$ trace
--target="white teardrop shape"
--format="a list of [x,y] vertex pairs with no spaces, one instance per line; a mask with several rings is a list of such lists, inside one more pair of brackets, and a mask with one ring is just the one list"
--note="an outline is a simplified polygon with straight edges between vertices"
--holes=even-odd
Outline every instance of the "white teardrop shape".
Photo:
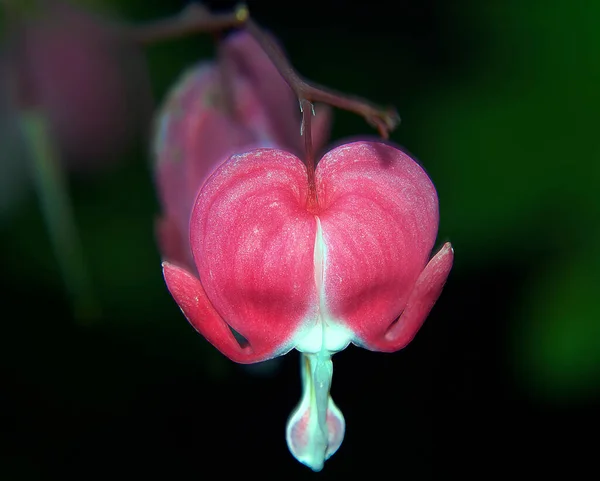
[[302,397],[298,406],[289,418],[286,429],[286,440],[291,453],[300,462],[309,467],[314,471],[320,471],[323,467],[325,461],[338,450],[343,440],[345,429],[345,422],[344,417],[331,398],[330,391],[333,368],[330,355],[324,352],[317,354],[302,354],[301,359],[302,389]]

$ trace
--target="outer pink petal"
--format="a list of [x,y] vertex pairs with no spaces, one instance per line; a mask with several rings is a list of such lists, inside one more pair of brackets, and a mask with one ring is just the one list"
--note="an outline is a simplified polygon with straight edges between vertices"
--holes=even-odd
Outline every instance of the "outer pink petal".
[[[155,155],[156,159],[155,176],[164,214],[175,224],[185,245],[178,249],[185,251],[187,257],[191,262],[192,256],[188,241],[189,221],[191,210],[199,188],[216,167],[239,148],[252,146],[253,138],[250,133],[227,116],[221,105],[219,79],[215,67],[207,62],[196,67],[188,73],[173,91],[165,103],[158,118],[156,128]],[[169,257],[163,257],[168,260],[176,260]]]
[[177,225],[172,218],[166,217],[158,217],[155,222],[155,234],[159,245],[159,249],[164,259],[168,259],[170,261],[186,267],[191,270],[195,270],[193,263],[193,259],[188,254],[188,250],[184,249],[185,243],[182,238],[182,235]]
[[219,314],[258,351],[271,350],[271,357],[281,354],[294,347],[293,336],[301,328],[315,322],[318,308],[314,268],[314,249],[316,230],[316,219],[306,211],[307,179],[305,167],[298,158],[288,153],[273,149],[259,149],[243,154],[235,155],[219,167],[200,192],[191,219],[191,243],[197,268],[206,294]]
[[216,311],[207,298],[201,283],[195,276],[183,268],[174,265],[163,261],[163,273],[166,283],[171,294],[188,320],[198,332],[225,355],[235,362],[242,363],[253,363],[263,360],[269,353],[265,351],[247,346],[242,347],[238,342],[227,324]]
[[437,234],[438,222],[438,203],[435,189],[428,176],[418,164],[407,155],[392,146],[376,142],[354,142],[334,149],[324,156],[317,168],[317,193],[322,211],[320,215],[324,241],[327,247],[325,267],[324,295],[333,318],[342,322],[353,331],[356,337],[354,342],[367,348],[378,349],[379,341],[406,306],[416,281],[428,261]]
[[413,338],[425,320],[439,296],[445,283],[453,264],[453,249],[450,243],[446,243],[429,262],[417,280],[410,294],[405,308],[396,322],[392,325],[383,338],[375,338],[369,339],[370,347],[382,351],[392,352],[404,348]]

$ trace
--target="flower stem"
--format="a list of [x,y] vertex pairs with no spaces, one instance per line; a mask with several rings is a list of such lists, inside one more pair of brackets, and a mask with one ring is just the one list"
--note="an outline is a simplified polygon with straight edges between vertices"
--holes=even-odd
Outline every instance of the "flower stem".
[[400,121],[400,117],[393,107],[381,108],[364,99],[335,91],[302,78],[293,67],[281,50],[249,16],[245,23],[245,27],[258,42],[300,101],[306,100],[310,102],[322,102],[341,109],[350,111],[362,116],[371,125],[375,127],[383,138],[387,139],[390,132],[396,128]]
[[300,107],[302,114],[301,135],[304,135],[305,153],[305,163],[307,168],[308,184],[308,190],[309,188],[307,207],[308,211],[316,213],[318,209],[318,202],[316,189],[315,176],[316,165],[313,146],[311,124],[314,113],[314,107],[312,103],[305,99],[300,99]]
[[149,45],[161,41],[184,37],[191,34],[199,32],[205,33],[210,32],[219,32],[229,28],[242,26],[248,16],[248,10],[243,4],[231,12],[225,13],[212,13],[204,6],[198,3],[191,3],[177,15],[142,25],[129,27],[127,31],[133,41],[141,45]]
[[40,204],[47,229],[66,286],[76,319],[83,322],[88,322],[99,317],[99,307],[92,289],[87,266],[83,254],[64,175],[58,159],[58,154],[50,136],[46,120],[42,114],[32,109],[22,111],[20,122],[25,142],[31,148],[32,171]]
[[[400,122],[400,117],[393,107],[380,107],[362,98],[338,92],[312,82],[300,76],[278,46],[273,42],[262,28],[251,18],[247,7],[243,3],[229,13],[211,13],[204,5],[192,4],[177,15],[144,25],[131,27],[127,31],[131,39],[142,45],[146,45],[165,40],[182,37],[197,32],[216,32],[235,27],[244,27],[256,40],[301,102],[305,100],[312,103],[320,102],[361,115],[371,125],[376,128],[381,136],[386,139]],[[310,130],[306,125],[304,130]]]

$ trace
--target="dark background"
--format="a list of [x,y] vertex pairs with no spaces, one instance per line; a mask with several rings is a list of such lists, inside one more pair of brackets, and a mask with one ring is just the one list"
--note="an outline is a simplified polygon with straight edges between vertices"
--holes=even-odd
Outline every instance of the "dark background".
[[[599,230],[600,226],[598,125],[600,66],[600,3],[561,0],[413,1],[389,2],[248,2],[252,15],[279,38],[299,72],[320,83],[396,107],[404,120],[391,138],[419,158],[439,190],[441,217],[438,246],[449,239],[455,247],[455,265],[442,295],[414,342],[396,354],[372,353],[352,347],[334,356],[333,396],[348,422],[345,441],[320,474],[314,474],[288,454],[284,436],[285,421],[301,394],[297,352],[289,353],[276,365],[253,371],[226,360],[188,325],[164,286],[152,227],[158,209],[144,137],[137,136],[102,166],[73,156],[64,171],[97,308],[74,312],[54,251],[26,158],[10,155],[23,141],[6,127],[1,134],[0,239],[1,252],[0,411],[0,479],[106,479],[122,477],[176,479],[255,476],[284,479],[394,476],[401,479],[484,478],[494,475],[568,473],[581,469],[594,445],[593,409],[600,390]],[[144,56],[155,106],[186,67],[212,54],[211,37],[198,35],[146,48]],[[178,12],[186,3],[167,0],[94,0],[78,4],[126,23],[149,21]],[[374,133],[361,117],[336,110],[331,141]],[[3,113],[4,126],[18,122],[19,109]],[[10,51],[7,18],[3,17],[3,49]],[[234,3],[208,2],[218,9]]]

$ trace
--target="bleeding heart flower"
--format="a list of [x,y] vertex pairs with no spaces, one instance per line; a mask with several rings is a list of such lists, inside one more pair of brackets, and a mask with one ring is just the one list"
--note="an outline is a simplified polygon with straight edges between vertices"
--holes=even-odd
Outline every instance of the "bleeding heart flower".
[[[216,170],[201,187],[192,210],[189,231],[195,269],[163,262],[163,271],[168,288],[192,326],[225,355],[237,363],[252,363],[280,356],[295,348],[302,352],[303,397],[287,425],[287,443],[294,457],[314,470],[322,469],[324,461],[339,448],[345,432],[345,420],[329,394],[333,370],[331,356],[351,343],[371,350],[390,352],[403,348],[412,340],[441,292],[453,262],[453,249],[448,242],[430,259],[438,228],[438,200],[434,186],[423,169],[405,153],[387,143],[360,141],[336,147],[323,157],[315,170],[315,198],[311,197],[306,166],[295,155],[280,149],[257,149],[233,155]],[[239,343],[233,332],[242,335],[246,342]]]
[[[157,117],[154,153],[156,159],[155,176],[163,212],[157,226],[159,245],[163,258],[195,270],[188,238],[190,215],[199,188],[216,167],[233,154],[261,147],[276,147],[299,154],[302,147],[299,132],[299,112],[296,97],[252,36],[244,31],[231,34],[221,45],[221,56],[218,62],[209,61],[201,62],[186,72],[167,98]],[[330,109],[325,107],[318,110],[313,125],[316,146],[322,146],[327,140],[330,121]]]

